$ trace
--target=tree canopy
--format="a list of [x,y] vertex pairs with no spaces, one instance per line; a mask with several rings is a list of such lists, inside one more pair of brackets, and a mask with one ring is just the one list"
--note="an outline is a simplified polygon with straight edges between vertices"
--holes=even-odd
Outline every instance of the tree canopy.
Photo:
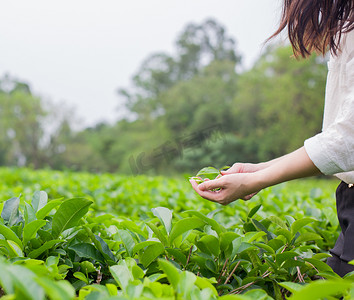
[[[54,118],[58,110],[50,107],[39,97],[32,94],[28,84],[6,77],[0,79],[0,165],[30,165],[37,168],[46,167],[104,172],[119,172],[133,174],[154,172],[169,174],[180,172],[193,172],[205,165],[223,166],[238,161],[255,162],[271,159],[289,152],[301,146],[305,139],[315,134],[321,130],[326,74],[325,59],[314,55],[306,60],[295,60],[289,46],[270,45],[249,70],[240,73],[241,57],[237,51],[235,39],[229,35],[224,27],[214,20],[207,20],[199,24],[188,24],[176,39],[174,54],[164,53],[155,53],[146,58],[132,79],[131,88],[119,88],[119,97],[124,99],[129,115],[113,124],[98,124],[92,128],[72,130],[72,114],[63,110],[60,118]],[[56,120],[55,126],[47,122]]]

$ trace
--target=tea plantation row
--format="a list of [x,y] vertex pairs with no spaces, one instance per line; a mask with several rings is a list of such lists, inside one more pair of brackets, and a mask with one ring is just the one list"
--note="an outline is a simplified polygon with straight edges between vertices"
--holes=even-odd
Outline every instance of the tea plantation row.
[[333,193],[338,182],[327,180],[297,181],[265,190],[248,202],[238,201],[225,208],[197,197],[185,177],[177,179],[158,177],[125,177],[106,174],[102,175],[22,169],[0,168],[0,197],[3,201],[0,205],[0,291],[4,299],[190,299],[329,299],[354,299],[354,276],[349,275],[342,280],[324,263],[339,233]]

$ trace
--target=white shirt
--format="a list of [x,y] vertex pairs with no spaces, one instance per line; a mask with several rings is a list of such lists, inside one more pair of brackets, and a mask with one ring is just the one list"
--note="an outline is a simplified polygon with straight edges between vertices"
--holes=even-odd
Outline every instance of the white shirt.
[[331,56],[328,65],[328,71],[322,132],[305,141],[304,145],[307,153],[315,165],[323,174],[330,175],[334,175],[343,181],[349,184],[354,184],[354,29],[352,31],[342,36],[340,46],[341,52],[338,52],[337,56]]

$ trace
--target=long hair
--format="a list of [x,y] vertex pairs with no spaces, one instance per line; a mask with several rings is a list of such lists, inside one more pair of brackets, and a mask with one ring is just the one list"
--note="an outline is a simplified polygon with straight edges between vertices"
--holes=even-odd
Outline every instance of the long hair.
[[267,41],[278,35],[287,27],[289,40],[293,48],[294,54],[297,57],[301,56],[305,58],[309,56],[313,52],[325,54],[329,50],[335,56],[339,50],[339,44],[342,34],[350,31],[354,29],[354,0],[284,0],[283,10],[279,27],[276,31]]

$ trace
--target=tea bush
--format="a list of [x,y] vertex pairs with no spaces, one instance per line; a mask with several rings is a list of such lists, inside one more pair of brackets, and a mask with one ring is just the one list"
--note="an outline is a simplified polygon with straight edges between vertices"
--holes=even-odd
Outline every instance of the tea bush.
[[1,168],[0,197],[4,200],[0,205],[0,280],[1,292],[4,299],[192,299],[323,299],[354,298],[353,274],[341,279],[324,263],[339,233],[333,194],[337,182],[329,180],[296,181],[264,190],[250,201],[238,201],[225,208],[197,197],[187,181],[187,177],[183,179],[139,176],[127,177],[106,174],[98,175],[78,173]]

